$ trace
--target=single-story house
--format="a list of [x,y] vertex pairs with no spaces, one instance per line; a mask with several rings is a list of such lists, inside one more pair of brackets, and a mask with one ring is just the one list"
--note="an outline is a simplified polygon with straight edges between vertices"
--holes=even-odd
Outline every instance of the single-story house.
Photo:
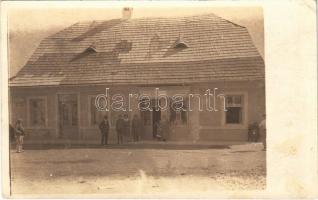
[[[49,140],[56,141],[61,139],[90,141],[94,140],[98,141],[100,137],[98,126],[104,115],[108,116],[110,124],[110,140],[116,141],[116,121],[119,115],[127,113],[130,120],[135,114],[140,117],[142,125],[140,134],[142,140],[151,140],[156,131],[155,125],[161,118],[168,121],[169,130],[164,137],[172,141],[242,141],[247,139],[248,124],[260,121],[265,111],[265,70],[263,59],[254,45],[247,28],[212,14],[171,18],[130,18],[132,9],[123,9],[123,18],[103,21],[79,22],[42,40],[40,44],[23,68],[9,80],[10,94],[10,121],[13,125],[18,118],[22,119],[30,140]],[[108,92],[107,105],[111,106],[114,95],[121,94],[125,100],[130,99],[129,94],[148,95],[152,110],[143,110],[137,109],[143,99],[132,97],[129,101],[132,110],[121,111],[110,109],[108,111],[96,109],[96,96]],[[156,92],[167,97],[168,109],[158,109]],[[182,110],[174,110],[173,97],[177,94],[183,97]],[[211,102],[207,102],[207,96],[218,99]],[[212,95],[206,95],[207,90],[211,91]],[[123,104],[127,107],[127,101]]]

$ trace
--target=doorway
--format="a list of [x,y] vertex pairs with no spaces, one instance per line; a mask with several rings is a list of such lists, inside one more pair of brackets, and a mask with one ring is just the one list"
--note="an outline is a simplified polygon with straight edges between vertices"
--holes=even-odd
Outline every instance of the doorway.
[[59,119],[58,117],[59,131],[59,138],[73,139],[78,138],[78,101],[77,94],[59,94],[58,97],[58,113]]
[[153,107],[152,115],[153,123],[152,122],[153,126],[153,138],[156,138],[157,132],[158,124],[161,119],[161,112],[160,108]]

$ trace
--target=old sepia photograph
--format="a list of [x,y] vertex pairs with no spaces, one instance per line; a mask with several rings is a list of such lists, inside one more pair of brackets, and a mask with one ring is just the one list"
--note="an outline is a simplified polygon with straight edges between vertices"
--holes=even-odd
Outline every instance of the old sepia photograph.
[[10,195],[46,197],[84,194],[109,196],[116,195],[126,196],[192,194],[214,191],[266,191],[267,168],[266,117],[264,42],[264,25],[263,8],[259,6],[226,6],[184,7],[180,6],[146,7],[124,5],[120,6],[96,7],[14,7],[8,10],[8,94]]

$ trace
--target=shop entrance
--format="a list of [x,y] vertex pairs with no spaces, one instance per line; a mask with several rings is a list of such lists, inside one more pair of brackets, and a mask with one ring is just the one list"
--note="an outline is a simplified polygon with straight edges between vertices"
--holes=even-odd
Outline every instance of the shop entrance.
[[58,117],[59,129],[59,138],[77,138],[78,136],[78,102],[77,95],[75,94],[59,94],[58,97],[58,113],[59,119]]

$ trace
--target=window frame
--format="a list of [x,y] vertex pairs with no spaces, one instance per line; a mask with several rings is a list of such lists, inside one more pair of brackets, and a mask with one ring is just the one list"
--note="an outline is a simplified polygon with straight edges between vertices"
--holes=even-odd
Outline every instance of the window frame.
[[[189,104],[189,100],[185,95],[183,98],[183,104],[185,107],[186,111],[178,110],[180,111],[175,111],[172,109],[171,108],[171,104],[172,100],[169,98],[168,102],[169,106],[168,113],[169,118],[169,123],[174,125],[176,127],[181,127],[188,126],[189,124]],[[172,122],[170,118],[171,116],[171,112],[175,112],[175,120],[173,121]],[[186,121],[184,124],[182,117],[182,112],[185,112],[186,117]],[[179,119],[177,119],[178,117],[179,114]]]
[[[222,110],[222,126],[226,128],[232,129],[245,129],[247,128],[248,120],[248,93],[246,92],[225,92],[224,95],[225,97],[232,96],[239,96],[243,97],[241,99],[242,117],[242,122],[240,123],[226,123],[226,111]],[[222,105],[222,109],[223,107],[225,105]]]
[[[99,123],[98,121],[97,124],[93,125],[92,123],[91,112],[91,100],[92,98],[96,98],[97,95],[88,95],[88,105],[87,103],[88,107],[88,127],[92,128],[93,127],[98,127]],[[111,113],[109,110],[108,112],[106,111],[104,112],[107,112],[108,120],[110,127],[112,126]],[[108,103],[109,106],[109,98],[107,103]]]
[[[140,113],[140,118],[142,122],[143,126],[152,126],[152,119],[153,121],[152,117],[153,113],[154,112],[147,110],[143,111],[139,111]],[[142,114],[143,112],[146,113],[146,112],[149,113],[149,124],[145,124],[145,121],[143,117],[145,116]]]
[[[27,124],[26,122],[27,128],[36,129],[47,128],[48,126],[48,109],[47,100],[47,96],[31,96],[27,97]],[[35,99],[39,99],[44,100],[44,109],[45,115],[44,113],[45,118],[45,122],[44,125],[32,125],[31,122],[31,110],[30,101]]]

